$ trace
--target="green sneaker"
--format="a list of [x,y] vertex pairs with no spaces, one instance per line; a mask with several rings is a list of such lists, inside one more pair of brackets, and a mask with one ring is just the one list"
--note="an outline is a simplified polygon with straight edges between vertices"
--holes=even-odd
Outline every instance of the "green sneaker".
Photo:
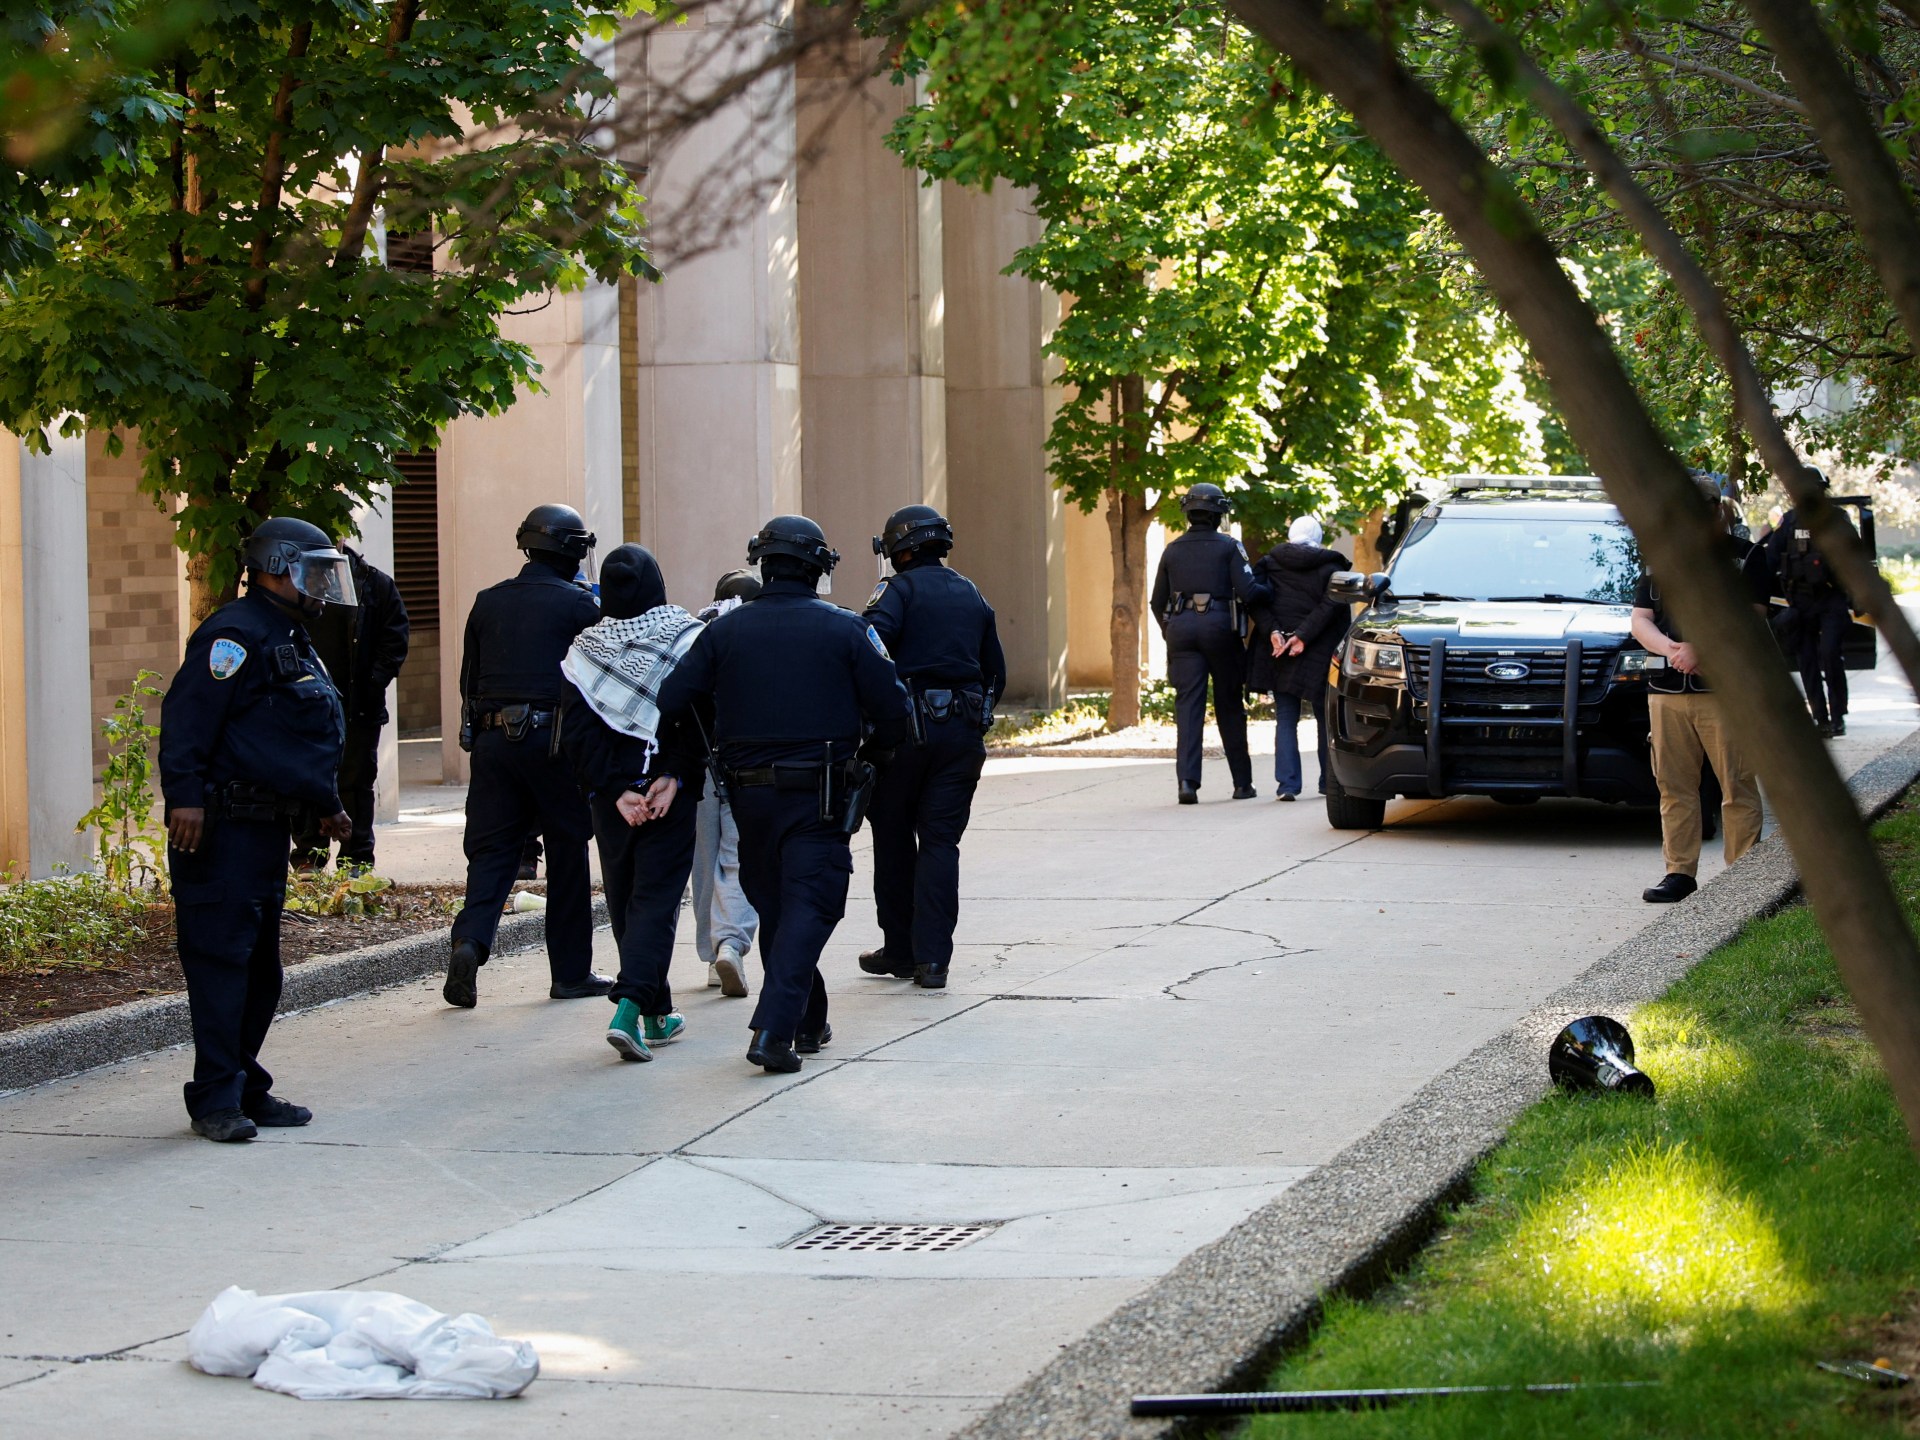
[[[643,1062],[651,1060],[653,1055],[639,1033],[640,1015],[636,1002],[623,999],[618,1002],[614,1019],[606,1034],[607,1043],[625,1060]],[[649,1016],[646,1027],[651,1031],[653,1023]]]
[[659,1045],[678,1040],[685,1028],[685,1020],[677,1011],[657,1016],[651,1015],[644,1017],[644,1030],[646,1042],[652,1045]]

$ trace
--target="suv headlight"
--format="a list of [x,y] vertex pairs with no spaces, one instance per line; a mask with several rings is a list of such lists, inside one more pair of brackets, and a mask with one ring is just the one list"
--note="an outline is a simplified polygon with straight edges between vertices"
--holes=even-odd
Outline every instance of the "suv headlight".
[[1629,650],[1621,652],[1617,672],[1620,676],[1639,676],[1668,668],[1667,659],[1644,650]]
[[1405,680],[1405,663],[1403,646],[1398,643],[1378,643],[1355,638],[1348,640],[1344,665],[1345,672],[1349,677],[1370,680],[1381,683],[1403,684]]

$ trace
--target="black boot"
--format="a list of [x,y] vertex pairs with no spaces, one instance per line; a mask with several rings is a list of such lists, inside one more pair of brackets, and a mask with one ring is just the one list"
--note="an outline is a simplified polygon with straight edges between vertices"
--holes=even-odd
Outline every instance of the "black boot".
[[794,1051],[801,1055],[818,1054],[823,1046],[831,1042],[833,1033],[830,1023],[823,1023],[821,1030],[817,1033],[802,1031],[796,1034],[793,1046]]
[[1643,900],[1649,903],[1672,903],[1684,900],[1696,892],[1698,886],[1694,877],[1679,873],[1669,873],[1658,884],[1643,891]]
[[580,981],[563,983],[557,980],[552,982],[549,992],[550,998],[555,1000],[603,997],[609,993],[614,981],[609,977],[590,972]]
[[916,986],[928,989],[946,989],[949,968],[948,964],[921,964],[916,967],[913,977]]
[[1198,786],[1181,780],[1178,791],[1178,803],[1182,805],[1198,804]]
[[1257,790],[1250,784],[1236,786],[1232,793],[1232,798],[1236,800],[1257,798]]
[[257,1134],[256,1124],[237,1108],[216,1111],[190,1120],[193,1132],[210,1140],[223,1143],[239,1143],[253,1140]]
[[758,1065],[768,1073],[795,1073],[801,1071],[803,1063],[796,1052],[793,1042],[776,1036],[770,1031],[755,1031],[746,1057],[750,1064]]
[[470,940],[460,940],[453,943],[446,979],[443,988],[443,999],[450,1005],[460,1008],[474,1008],[477,1003],[477,970],[486,960],[476,943]]
[[914,967],[911,961],[897,961],[891,957],[884,946],[878,949],[861,953],[859,957],[859,965],[864,972],[872,975],[906,979],[914,976]]

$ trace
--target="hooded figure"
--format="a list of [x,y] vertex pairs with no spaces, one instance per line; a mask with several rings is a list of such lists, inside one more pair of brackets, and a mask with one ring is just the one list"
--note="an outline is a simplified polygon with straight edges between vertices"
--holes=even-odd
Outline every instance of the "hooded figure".
[[703,628],[689,612],[667,602],[664,577],[653,555],[631,543],[614,549],[601,565],[602,620],[578,634],[560,667],[570,686],[563,704],[559,742],[589,803],[612,929],[620,955],[620,975],[608,995],[618,1007],[605,1039],[625,1060],[651,1060],[651,1047],[678,1038],[685,1021],[674,1010],[667,978],[680,902],[693,865],[696,808],[703,791],[707,748],[698,711],[664,723],[656,701],[660,687]]
[[1297,737],[1302,702],[1314,713],[1321,761],[1321,792],[1326,771],[1325,731],[1320,722],[1329,664],[1347,628],[1347,608],[1327,598],[1330,575],[1349,566],[1346,557],[1319,544],[1324,532],[1318,519],[1305,515],[1291,523],[1288,542],[1275,546],[1254,565],[1255,574],[1269,586],[1272,600],[1252,606],[1256,627],[1251,646],[1247,684],[1249,691],[1273,693],[1277,724],[1275,771],[1278,799],[1291,800],[1301,792],[1303,783]]

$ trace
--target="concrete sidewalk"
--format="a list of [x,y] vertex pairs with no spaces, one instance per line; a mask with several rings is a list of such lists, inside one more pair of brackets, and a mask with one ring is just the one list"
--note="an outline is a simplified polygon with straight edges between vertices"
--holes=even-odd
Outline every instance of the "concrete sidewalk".
[[[148,1436],[519,1435],[530,1425],[594,1435],[629,1425],[706,1437],[749,1426],[842,1436],[947,1435],[1043,1366],[1056,1350],[1378,1122],[1403,1100],[1649,920],[1638,894],[1661,870],[1653,816],[1572,802],[1513,809],[1471,801],[1395,805],[1380,834],[1331,832],[1317,803],[1229,802],[1217,763],[1200,808],[1176,808],[1164,762],[1023,759],[992,762],[968,842],[956,985],[937,993],[859,975],[854,955],[875,941],[863,845],[849,916],[828,956],[836,1040],[797,1077],[766,1077],[743,1062],[748,1006],[693,987],[681,996],[690,1034],[649,1065],[620,1064],[599,1038],[606,1005],[548,1002],[540,957],[507,957],[485,968],[477,1012],[447,1010],[431,981],[287,1018],[265,1055],[284,1093],[316,1108],[314,1125],[227,1149],[188,1138],[178,1097],[191,1057],[172,1050],[0,1100],[0,1434]],[[182,1332],[226,1284],[266,1291],[357,1286],[392,1289],[536,1340],[544,1378],[514,1406],[302,1405],[185,1368]],[[910,1254],[792,1249],[823,1222],[973,1223],[994,1228],[961,1248]],[[1874,702],[1862,676],[1849,765],[1912,729],[1911,705]],[[675,978],[697,987],[704,976],[686,948]]]

